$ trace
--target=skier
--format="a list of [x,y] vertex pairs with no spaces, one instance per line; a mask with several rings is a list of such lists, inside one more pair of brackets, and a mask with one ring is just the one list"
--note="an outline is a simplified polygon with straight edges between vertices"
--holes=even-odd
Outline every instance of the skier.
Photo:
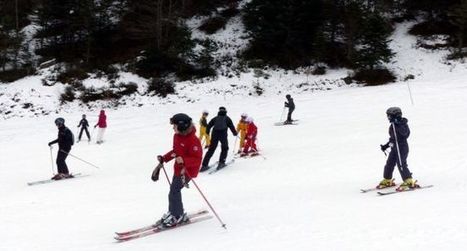
[[57,180],[68,178],[72,178],[73,176],[69,174],[69,171],[65,161],[74,143],[74,137],[72,132],[65,125],[65,120],[62,118],[56,118],[55,123],[58,129],[58,138],[48,143],[49,147],[52,147],[53,144],[58,143],[59,147],[57,154],[56,162],[57,166],[58,172],[52,179]]
[[221,152],[218,163],[217,170],[223,169],[226,165],[225,162],[227,157],[229,146],[228,148],[227,129],[229,128],[234,136],[238,135],[237,131],[236,131],[232,121],[227,115],[227,111],[225,107],[220,107],[217,116],[210,120],[207,127],[207,132],[209,135],[211,128],[213,129],[210,146],[204,158],[202,163],[201,172],[207,171],[209,168],[209,162],[216,149],[220,140],[221,143]]
[[106,115],[104,110],[101,110],[100,112],[98,121],[94,127],[95,129],[97,126],[99,127],[98,132],[96,143],[99,144],[103,143],[103,136],[107,126],[106,119]]
[[207,118],[208,114],[209,114],[207,110],[204,110],[201,117],[199,121],[200,125],[200,133],[199,137],[200,141],[203,141],[203,138],[205,138],[205,148],[209,148],[210,142],[210,138],[209,134],[206,133],[206,128],[208,124],[207,122]]
[[295,109],[295,105],[293,99],[290,94],[287,94],[286,97],[287,101],[285,103],[284,101],[284,106],[289,108],[288,109],[287,120],[283,123],[286,124],[291,124],[293,122],[292,118],[292,114]]
[[188,221],[188,217],[184,211],[181,193],[181,189],[188,184],[191,179],[197,177],[202,159],[202,149],[200,140],[196,136],[196,131],[195,127],[192,123],[192,119],[188,115],[181,113],[174,115],[170,120],[175,133],[173,139],[173,148],[169,152],[162,156],[161,155],[157,156],[157,160],[161,163],[168,162],[175,158],[174,171],[169,193],[169,210],[161,219],[162,226],[167,227],[172,227],[180,223]]
[[240,156],[245,156],[249,154],[253,156],[258,154],[257,151],[256,143],[255,143],[257,135],[257,126],[255,125],[252,117],[248,117],[245,121],[249,124],[248,125],[246,136],[246,141],[244,146],[243,151]]
[[88,136],[88,141],[91,141],[90,134],[88,130],[89,123],[88,122],[85,114],[83,114],[78,126],[77,126],[78,128],[81,127],[79,135],[78,142],[81,141],[81,138],[84,130],[86,133],[87,138]]
[[419,187],[412,178],[412,174],[407,167],[407,159],[409,151],[407,140],[410,134],[410,130],[407,124],[408,120],[402,116],[402,110],[398,107],[391,107],[385,112],[390,123],[389,132],[390,137],[388,142],[385,144],[380,146],[382,151],[385,152],[389,147],[391,148],[384,170],[384,178],[376,188],[383,188],[393,186],[395,186],[392,176],[395,165],[397,165],[401,176],[403,180],[403,182],[396,190],[400,191],[407,190]]
[[241,153],[245,143],[245,139],[246,133],[248,126],[248,122],[247,124],[246,120],[248,116],[246,113],[242,113],[239,121],[236,128],[237,131],[240,135],[240,140],[238,153]]

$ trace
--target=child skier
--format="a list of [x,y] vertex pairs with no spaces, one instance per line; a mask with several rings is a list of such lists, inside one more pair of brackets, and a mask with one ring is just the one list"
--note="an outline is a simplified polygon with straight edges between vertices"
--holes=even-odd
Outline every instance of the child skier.
[[390,137],[388,142],[380,147],[383,152],[385,152],[387,148],[391,148],[384,170],[384,178],[376,188],[384,188],[386,187],[395,186],[395,183],[393,182],[392,175],[395,165],[397,165],[401,176],[403,180],[403,182],[396,190],[400,191],[407,190],[419,187],[412,178],[412,174],[407,167],[407,159],[409,151],[407,140],[410,134],[410,130],[407,124],[408,120],[402,116],[402,110],[398,107],[391,107],[385,112],[390,123],[389,132]]
[[252,117],[249,117],[245,120],[248,124],[247,132],[246,133],[246,141],[244,146],[243,151],[240,156],[245,156],[249,154],[253,156],[258,154],[257,151],[256,143],[257,131],[257,127],[254,123]]
[[295,105],[293,99],[290,94],[287,94],[286,97],[287,101],[285,103],[284,101],[284,106],[288,108],[288,112],[287,119],[284,123],[285,124],[291,124],[293,122],[292,118],[292,114],[295,109]]
[[57,166],[58,172],[52,179],[57,180],[68,178],[72,178],[73,176],[69,174],[69,171],[65,161],[69,153],[74,142],[74,137],[71,131],[65,125],[65,120],[62,118],[56,118],[55,123],[58,129],[58,138],[48,143],[48,147],[52,147],[53,144],[58,143],[59,147],[57,154],[56,162]]
[[182,201],[181,190],[191,179],[197,177],[202,159],[202,149],[200,140],[196,136],[196,129],[192,123],[192,119],[188,115],[181,113],[174,115],[170,120],[175,133],[173,139],[173,148],[169,152],[162,156],[161,155],[157,156],[157,160],[161,163],[168,162],[175,158],[174,171],[169,193],[169,211],[163,215],[160,221],[163,227],[172,227],[178,224],[189,220],[184,210]]
[[97,136],[96,143],[99,144],[103,143],[103,136],[107,126],[106,119],[106,115],[104,110],[101,110],[99,116],[99,118],[97,124],[93,127],[96,128],[97,126],[99,127]]
[[199,138],[202,143],[204,137],[205,139],[205,147],[203,148],[209,148],[210,142],[210,137],[208,133],[207,135],[206,129],[208,124],[207,121],[208,114],[209,114],[207,110],[204,110],[201,117],[199,121],[200,125],[200,133]]
[[88,139],[88,141],[91,141],[90,135],[88,129],[89,124],[86,118],[86,115],[84,114],[83,113],[82,118],[78,126],[77,126],[78,128],[81,127],[78,139],[78,142],[81,141],[81,138],[82,136],[84,130]]
[[248,124],[246,121],[246,120],[248,116],[246,113],[242,113],[239,121],[236,128],[237,132],[240,134],[239,147],[238,153],[241,153],[245,143],[245,139],[248,126]]

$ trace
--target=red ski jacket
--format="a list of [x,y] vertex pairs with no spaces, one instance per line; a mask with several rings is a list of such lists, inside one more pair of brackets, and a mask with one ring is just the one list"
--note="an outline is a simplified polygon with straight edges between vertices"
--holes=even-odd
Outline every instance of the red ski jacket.
[[196,135],[196,130],[193,125],[189,130],[191,130],[188,134],[184,135],[176,133],[173,139],[173,149],[164,155],[163,158],[164,162],[168,162],[173,159],[179,156],[183,158],[184,164],[174,163],[174,175],[180,176],[183,166],[185,167],[189,177],[193,178],[197,177],[201,165],[202,157],[203,153],[200,140]]
[[99,116],[98,122],[99,123],[95,124],[99,126],[99,128],[105,128],[107,127],[106,120],[106,116],[104,110],[101,110]]
[[255,139],[257,135],[257,126],[252,122],[251,121],[248,125],[247,133],[246,134],[246,138],[249,139]]

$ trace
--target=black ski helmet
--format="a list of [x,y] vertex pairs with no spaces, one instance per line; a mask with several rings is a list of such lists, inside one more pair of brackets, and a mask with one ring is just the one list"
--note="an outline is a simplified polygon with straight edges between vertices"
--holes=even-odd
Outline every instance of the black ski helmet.
[[170,117],[170,123],[177,126],[177,130],[181,132],[183,132],[187,130],[191,125],[192,123],[192,119],[187,115],[183,113],[177,113],[179,114],[175,114],[171,119]]
[[55,119],[55,122],[56,126],[63,125],[64,125],[65,121],[63,118],[59,117],[60,118]]
[[227,111],[225,107],[221,106],[222,107],[219,107],[218,115],[223,116],[225,116],[227,113]]
[[287,99],[291,99],[291,95],[289,94],[287,94],[286,97]]
[[392,107],[388,108],[386,112],[388,119],[391,119],[398,118],[402,117],[402,112],[400,108],[398,107]]

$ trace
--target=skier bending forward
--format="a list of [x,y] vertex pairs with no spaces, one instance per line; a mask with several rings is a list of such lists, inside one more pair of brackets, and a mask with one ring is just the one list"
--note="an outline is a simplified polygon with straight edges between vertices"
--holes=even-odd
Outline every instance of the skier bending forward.
[[175,158],[174,169],[174,173],[170,187],[169,196],[169,205],[168,212],[163,215],[161,219],[161,222],[164,227],[172,227],[180,223],[188,221],[188,217],[184,211],[181,193],[181,189],[193,178],[197,177],[201,164],[203,153],[201,143],[198,137],[196,137],[196,131],[195,127],[192,123],[192,119],[188,115],[181,113],[174,115],[170,120],[175,133],[173,139],[173,148],[169,152],[162,156],[161,155],[157,156],[159,163],[168,162]]

